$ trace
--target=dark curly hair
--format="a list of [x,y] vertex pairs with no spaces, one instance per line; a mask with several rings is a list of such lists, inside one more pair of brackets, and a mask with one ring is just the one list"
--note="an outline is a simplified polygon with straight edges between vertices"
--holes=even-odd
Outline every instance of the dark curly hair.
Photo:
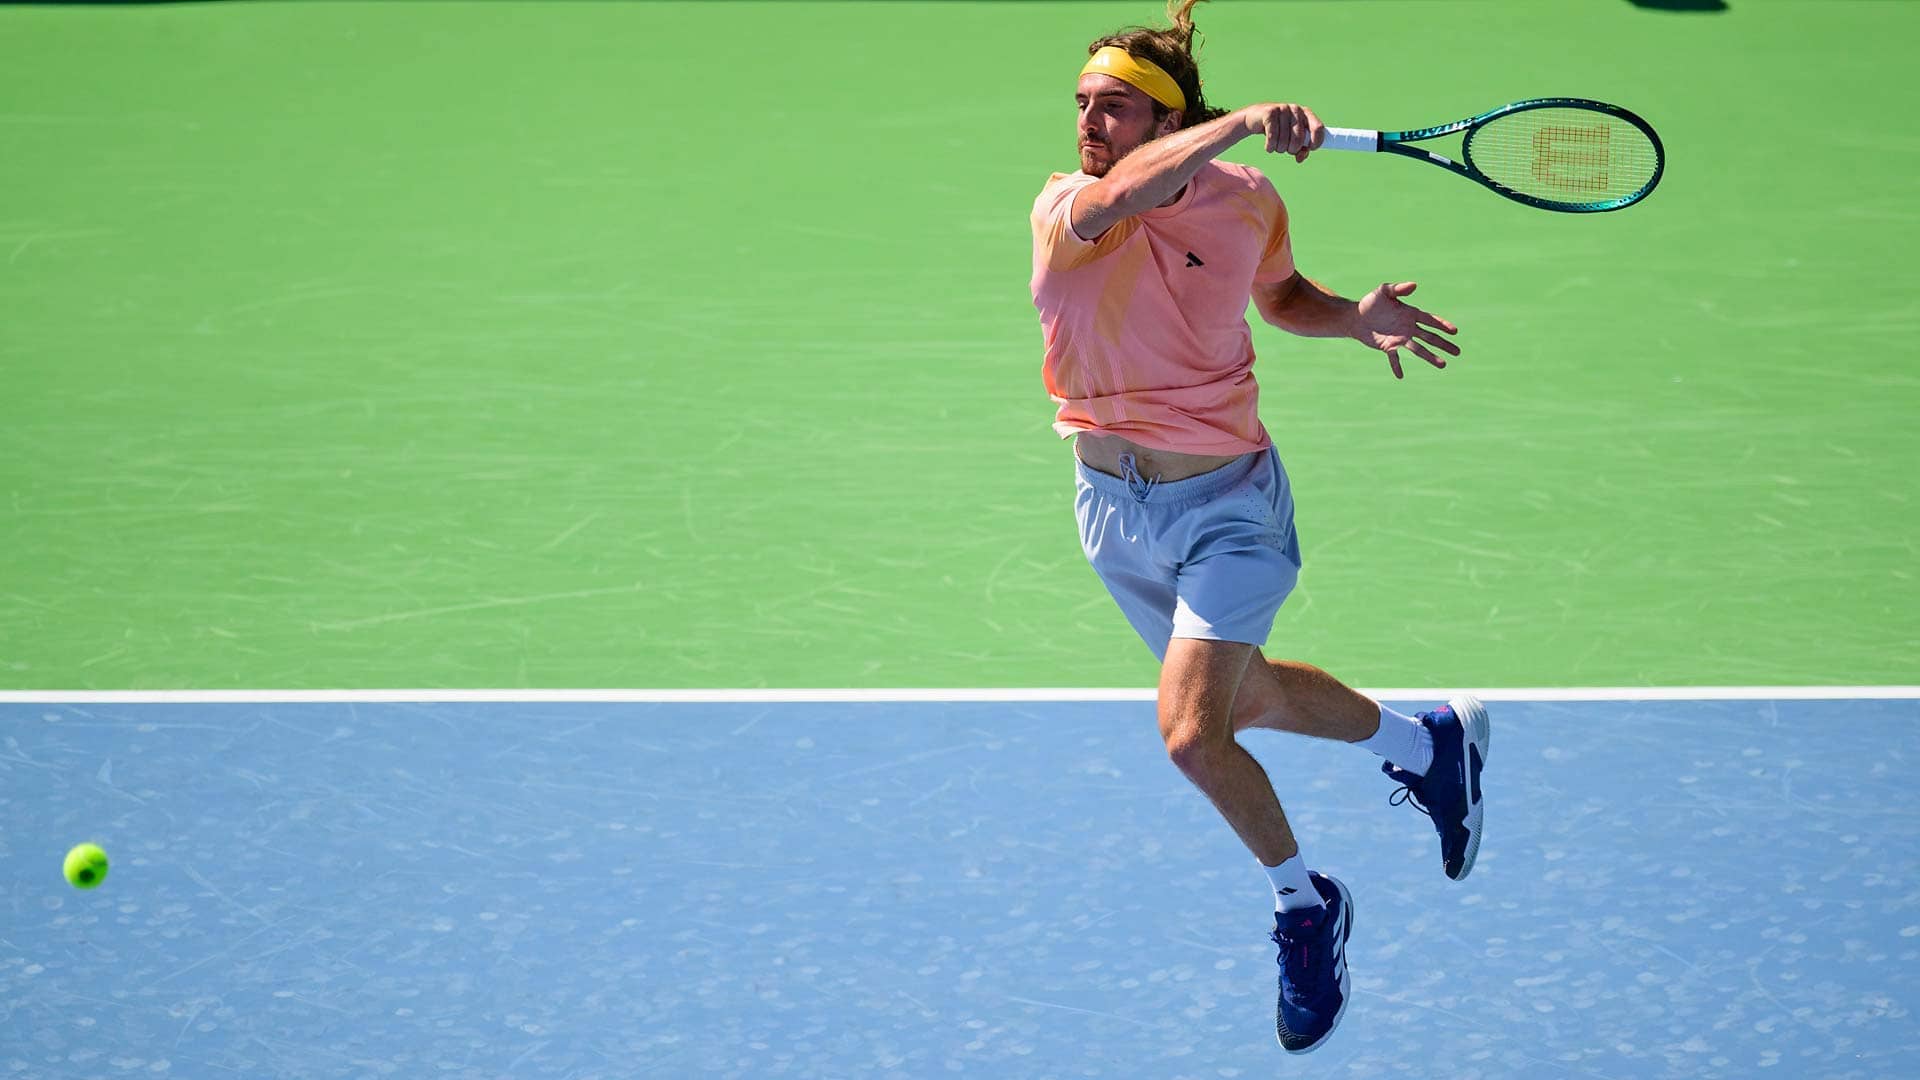
[[[1226,115],[1227,110],[1211,107],[1205,101],[1196,58],[1193,54],[1196,33],[1190,10],[1201,0],[1168,0],[1167,10],[1172,28],[1129,27],[1094,41],[1088,47],[1089,56],[1106,46],[1118,46],[1137,58],[1148,60],[1160,67],[1176,82],[1186,99],[1186,108],[1182,110],[1181,129],[1187,128]],[[1152,108],[1156,122],[1164,119],[1172,110],[1156,101]]]

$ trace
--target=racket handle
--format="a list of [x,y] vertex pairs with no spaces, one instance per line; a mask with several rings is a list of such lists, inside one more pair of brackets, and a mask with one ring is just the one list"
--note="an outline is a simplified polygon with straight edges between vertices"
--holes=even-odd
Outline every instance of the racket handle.
[[1370,152],[1379,150],[1379,132],[1374,130],[1328,127],[1321,149]]

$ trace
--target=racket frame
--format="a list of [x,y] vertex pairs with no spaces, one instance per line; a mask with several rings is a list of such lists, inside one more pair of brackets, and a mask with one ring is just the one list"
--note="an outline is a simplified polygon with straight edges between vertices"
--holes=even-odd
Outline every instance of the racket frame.
[[[1572,213],[1597,213],[1621,209],[1640,201],[1653,191],[1663,175],[1665,162],[1664,145],[1649,123],[1626,108],[1590,99],[1566,97],[1544,97],[1515,102],[1470,118],[1442,125],[1406,131],[1387,132],[1364,129],[1328,128],[1322,148],[1364,152],[1385,152],[1427,161],[1474,181],[1509,199],[1544,210]],[[1514,190],[1492,180],[1471,163],[1472,131],[1495,119],[1518,112],[1551,107],[1574,108],[1615,116],[1639,130],[1650,140],[1656,156],[1652,177],[1636,191],[1613,199],[1581,203],[1543,199]],[[1463,161],[1456,161],[1443,155],[1409,144],[1464,131],[1468,132],[1462,146]]]

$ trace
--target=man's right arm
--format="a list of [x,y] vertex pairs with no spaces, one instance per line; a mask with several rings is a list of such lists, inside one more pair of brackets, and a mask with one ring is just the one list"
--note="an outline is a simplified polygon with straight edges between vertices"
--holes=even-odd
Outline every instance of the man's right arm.
[[1077,236],[1094,240],[1124,219],[1165,203],[1180,191],[1206,163],[1246,137],[1264,133],[1268,152],[1291,154],[1301,161],[1324,141],[1325,128],[1309,109],[1299,105],[1265,104],[1245,107],[1220,118],[1147,142],[1123,158],[1107,175],[1076,192],[1070,212],[1070,223]]

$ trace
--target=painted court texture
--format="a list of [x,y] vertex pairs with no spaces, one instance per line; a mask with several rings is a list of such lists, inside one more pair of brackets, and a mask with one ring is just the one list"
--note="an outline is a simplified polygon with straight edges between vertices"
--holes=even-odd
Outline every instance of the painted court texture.
[[[2,704],[0,910],[0,1075],[344,1077],[427,1074],[460,1077],[1220,1077],[1281,1075],[1901,1078],[1920,1065],[1912,1003],[1920,989],[1920,800],[1907,776],[1920,758],[1920,700],[1494,703],[1487,842],[1468,881],[1446,881],[1428,822],[1385,801],[1392,788],[1363,750],[1264,732],[1249,737],[1317,862],[1354,890],[1353,1004],[1332,1040],[1309,1058],[1287,1059],[1272,1042],[1271,892],[1251,857],[1164,757],[1149,702]],[[99,891],[74,892],[58,876],[64,839],[96,837],[116,861]]]
[[[1375,355],[1255,327],[1263,415],[1294,481],[1306,565],[1271,647],[1379,687],[1540,687],[1495,701],[1487,843],[1468,882],[1444,881],[1432,833],[1360,750],[1263,732],[1248,736],[1318,864],[1354,889],[1353,1008],[1325,1048],[1293,1060],[1273,1046],[1269,888],[1228,828],[1165,760],[1145,689],[1156,672],[1077,550],[1068,448],[1051,436],[1028,273],[1027,209],[1049,172],[1072,167],[1071,84],[1090,37],[1160,15],[1152,3],[286,3],[0,6],[0,1077],[1033,1077],[1890,1078],[1920,1075],[1919,665],[1912,177],[1920,151],[1900,108],[1920,7],[1881,0],[1730,0],[1717,12],[1611,0],[1218,0],[1199,9],[1209,98],[1303,100],[1332,125],[1413,128],[1545,93],[1620,101],[1657,125],[1671,155],[1663,186],[1642,207],[1589,219],[1539,214],[1413,162],[1327,154],[1300,165],[1239,149],[1287,198],[1301,269],[1351,295],[1392,276],[1463,328],[1464,359],[1396,384]],[[69,889],[59,859],[90,838],[114,859],[100,890]],[[1743,694],[1567,694],[1555,687],[1749,687]]]

